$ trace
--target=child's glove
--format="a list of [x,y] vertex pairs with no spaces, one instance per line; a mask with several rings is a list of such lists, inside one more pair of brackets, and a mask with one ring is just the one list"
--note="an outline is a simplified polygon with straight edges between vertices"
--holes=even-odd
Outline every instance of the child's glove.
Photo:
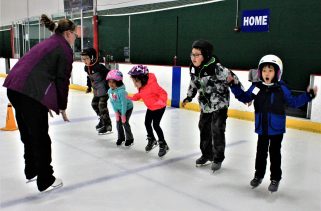
[[92,90],[91,86],[90,88],[89,86],[86,91],[86,93],[90,93]]
[[117,122],[121,121],[120,120],[120,114],[117,112],[115,112],[116,123]]
[[318,89],[315,85],[315,87],[310,87],[310,86],[307,88],[307,92],[311,99],[314,99],[317,94]]
[[189,97],[187,97],[183,100],[182,105],[182,107],[185,107],[186,104],[192,101],[193,100]]
[[123,124],[126,123],[126,117],[127,116],[123,115],[121,116],[121,120]]

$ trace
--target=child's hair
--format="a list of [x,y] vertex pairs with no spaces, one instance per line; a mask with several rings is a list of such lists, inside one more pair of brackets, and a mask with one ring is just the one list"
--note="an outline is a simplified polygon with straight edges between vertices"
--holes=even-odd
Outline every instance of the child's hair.
[[95,49],[93,48],[86,48],[85,50],[84,48],[80,55],[83,56],[88,56],[90,59],[91,63],[96,63],[97,61],[97,53]]
[[40,20],[43,25],[51,31],[56,33],[57,34],[61,34],[65,31],[75,31],[76,26],[71,20],[67,19],[62,19],[57,22],[59,23],[56,23],[50,19],[49,18],[47,15],[43,14],[41,16],[41,20]]
[[115,81],[117,87],[119,87],[123,85],[124,85],[123,81]]
[[139,80],[141,82],[142,86],[145,86],[147,84],[148,80],[148,74],[144,74],[146,75],[131,75],[131,78],[135,80]]

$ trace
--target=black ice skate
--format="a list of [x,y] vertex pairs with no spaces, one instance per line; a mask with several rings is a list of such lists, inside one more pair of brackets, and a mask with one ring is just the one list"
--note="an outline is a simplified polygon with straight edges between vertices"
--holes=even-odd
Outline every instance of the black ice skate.
[[106,126],[107,133],[108,132],[112,132],[112,127],[113,126],[110,125]]
[[54,190],[63,186],[63,183],[61,179],[57,178],[56,178],[52,185],[50,186],[46,189],[40,192],[49,192]]
[[148,143],[145,148],[145,151],[148,152],[150,151],[157,146],[158,143],[157,142],[155,138],[149,138],[148,136],[147,141],[148,139]]
[[221,168],[221,166],[222,162],[213,162],[211,166],[211,171],[212,169],[213,173]]
[[102,119],[100,118],[99,117],[99,122],[96,126],[96,129],[97,131],[103,127],[104,127],[104,124]]
[[118,139],[116,142],[117,147],[118,146],[121,146],[124,141],[125,140]]
[[134,140],[132,139],[130,140],[126,140],[125,142],[125,146],[128,147],[129,147],[134,144]]
[[107,134],[108,130],[107,132],[107,128],[108,127],[104,126],[98,130],[98,134],[101,135]]
[[26,183],[30,183],[36,181],[37,181],[37,176],[34,177],[29,179],[27,179]]
[[164,141],[159,141],[159,151],[158,155],[159,157],[163,157],[167,152],[169,149],[169,148],[166,142]]
[[210,164],[209,160],[210,162],[210,160],[202,155],[201,157],[196,160],[196,167],[204,166]]
[[279,182],[280,181],[272,180],[271,181],[271,182],[268,188],[268,190],[272,193],[277,191],[278,190]]
[[253,189],[257,187],[261,184],[262,180],[263,179],[255,176],[254,179],[251,180],[250,185],[251,185]]

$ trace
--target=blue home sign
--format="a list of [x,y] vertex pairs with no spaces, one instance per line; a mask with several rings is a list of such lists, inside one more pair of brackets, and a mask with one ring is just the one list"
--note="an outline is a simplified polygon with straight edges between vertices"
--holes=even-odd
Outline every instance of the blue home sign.
[[270,10],[268,9],[265,9],[261,10],[247,10],[243,11],[242,18],[242,22],[241,31],[244,32],[268,32],[269,30],[269,22]]

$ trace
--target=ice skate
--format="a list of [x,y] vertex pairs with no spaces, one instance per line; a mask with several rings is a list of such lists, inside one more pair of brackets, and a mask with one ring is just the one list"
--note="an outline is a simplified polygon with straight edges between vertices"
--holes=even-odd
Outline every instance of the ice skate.
[[29,179],[28,178],[26,182],[27,184],[33,182],[37,180],[37,176],[34,177]]
[[103,122],[101,118],[99,118],[99,122],[96,126],[96,130],[98,131],[99,130],[103,127],[104,127],[104,126]]
[[112,131],[112,127],[113,126],[110,125],[106,126],[106,128],[107,132],[111,133]]
[[63,183],[61,179],[57,178],[56,178],[53,184],[46,189],[46,190],[40,192],[49,192],[59,188],[63,186]]
[[106,126],[104,126],[98,130],[98,134],[101,135],[107,134],[107,130]]
[[222,162],[213,162],[211,166],[211,171],[212,169],[213,173],[221,168],[221,166]]
[[279,181],[273,180],[271,180],[271,182],[268,188],[268,190],[272,193],[278,191]]
[[169,148],[166,142],[164,141],[159,141],[159,151],[158,155],[159,157],[163,157],[168,152]]
[[121,146],[124,141],[125,140],[118,139],[116,142],[117,147],[118,146]]
[[207,165],[211,164],[211,161],[202,155],[201,157],[196,160],[196,167],[206,166]]
[[150,151],[158,145],[158,144],[155,138],[147,138],[148,142],[148,143],[145,148],[145,151],[148,152]]
[[262,180],[262,178],[259,178],[255,176],[254,179],[251,180],[250,185],[252,186],[252,190],[253,189],[257,187],[261,184]]
[[112,127],[110,126],[104,126],[98,130],[98,134],[101,135],[109,134],[112,133]]
[[132,139],[130,140],[126,140],[125,142],[125,146],[128,147],[132,146],[134,144],[134,140]]

